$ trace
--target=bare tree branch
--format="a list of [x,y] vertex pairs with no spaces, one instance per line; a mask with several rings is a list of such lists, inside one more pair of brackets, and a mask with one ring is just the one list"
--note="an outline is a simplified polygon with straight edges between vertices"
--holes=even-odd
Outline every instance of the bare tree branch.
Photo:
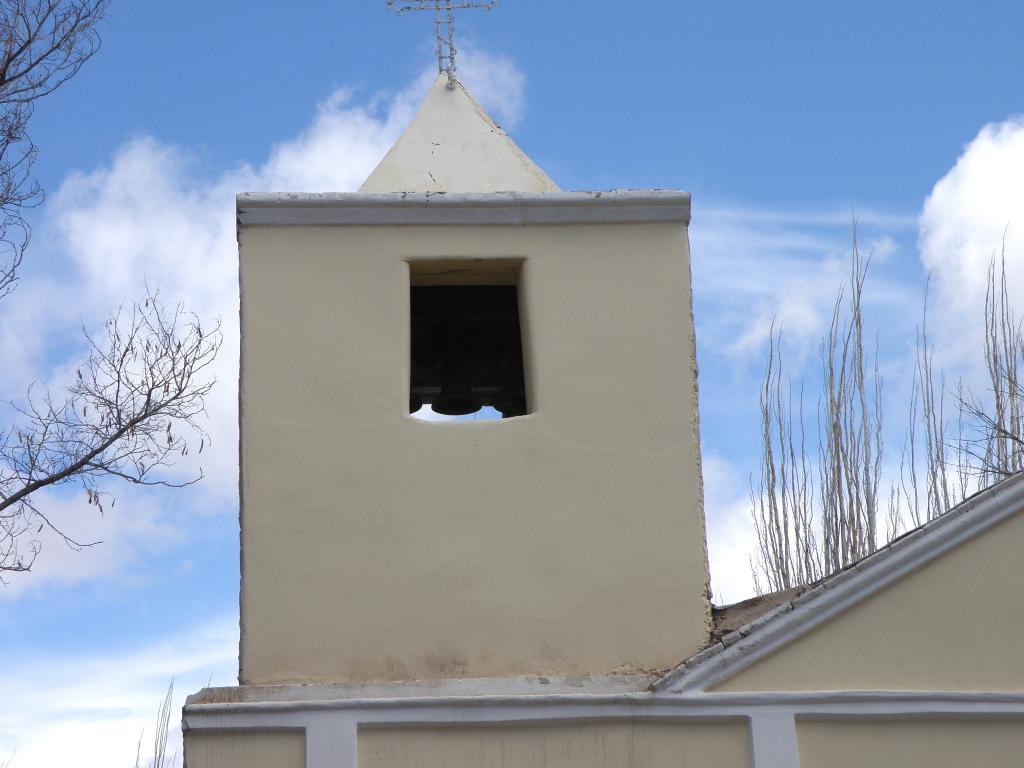
[[13,289],[19,267],[30,237],[30,230],[23,213],[24,209],[40,204],[44,192],[30,174],[38,151],[28,134],[28,124],[38,99],[50,94],[75,75],[100,47],[98,28],[109,6],[109,0],[0,0],[0,299]]
[[[152,292],[142,302],[113,314],[99,339],[87,335],[89,354],[74,380],[58,398],[31,386],[26,401],[15,406],[15,424],[0,433],[0,574],[30,570],[40,551],[38,536],[45,528],[75,550],[96,543],[72,539],[37,503],[40,490],[78,482],[85,490],[87,503],[102,512],[109,494],[99,487],[104,480],[115,479],[139,485],[183,486],[197,481],[203,473],[183,479],[164,471],[193,447],[200,452],[210,440],[199,423],[213,380],[209,370],[221,343],[219,324],[205,330],[195,316],[185,313],[181,305],[166,305]],[[42,202],[43,192],[30,174],[37,152],[27,127],[37,102],[74,77],[100,47],[99,26],[109,8],[109,0],[0,0],[0,300],[13,289],[31,233],[23,211]]]
[[[897,478],[890,479],[884,531],[888,540],[938,517],[975,492],[1024,469],[1024,333],[1011,305],[1004,246],[1000,254],[990,261],[984,310],[984,358],[989,385],[979,398],[962,379],[953,392],[958,409],[954,426],[946,414],[946,373],[936,366],[934,345],[928,331],[929,279],[925,287],[921,324],[917,330],[906,434]],[[877,547],[880,473],[882,450],[881,384],[876,353],[871,375],[864,353],[861,301],[869,260],[860,258],[854,229],[850,279],[835,301],[830,329],[821,346],[821,389],[817,478],[819,508],[811,514],[802,506],[800,520],[815,519],[815,526],[803,539],[812,542],[815,530],[820,531],[820,569],[803,572],[827,575],[867,555]],[[780,342],[773,329],[761,395],[763,449],[761,482],[751,493],[759,549],[751,560],[758,592],[763,580],[771,590],[784,589],[811,580],[798,570],[787,542],[797,534],[793,504],[786,502],[785,486],[794,484],[793,460],[787,465],[784,446],[793,443],[792,431],[798,422],[803,431],[802,389],[799,420],[782,415]]]
[[759,546],[756,558],[752,558],[751,565],[757,591],[779,591],[815,580],[821,577],[821,563],[814,531],[812,466],[806,454],[803,393],[801,386],[794,417],[792,383],[788,381],[784,396],[782,384],[782,328],[777,330],[773,322],[769,337],[769,355],[760,397],[762,440],[761,474],[757,485],[751,484],[752,514]]
[[30,390],[25,402],[14,406],[20,418],[0,439],[0,572],[29,570],[40,548],[37,541],[25,538],[47,527],[74,548],[89,544],[72,540],[30,501],[39,490],[74,482],[83,485],[88,503],[103,512],[105,493],[99,486],[104,479],[114,478],[135,484],[181,486],[196,482],[203,473],[181,480],[161,472],[194,449],[200,453],[210,441],[198,418],[205,413],[205,398],[215,382],[209,369],[221,345],[220,323],[204,330],[197,316],[185,313],[181,305],[166,306],[154,292],[141,302],[118,311],[106,322],[102,338],[87,336],[90,352],[61,399]]
[[819,493],[821,509],[823,571],[828,575],[872,552],[877,546],[878,493],[882,452],[882,383],[877,362],[877,342],[869,380],[864,350],[862,302],[863,289],[871,257],[863,258],[860,252],[854,222],[851,252],[849,298],[844,302],[846,290],[841,289],[835,303],[829,331],[820,348],[822,368],[822,397],[819,407]]
[[[854,222],[849,279],[836,298],[828,334],[821,342],[821,394],[818,410],[817,477],[807,454],[803,388],[802,384],[795,415],[791,384],[784,395],[782,388],[781,332],[772,327],[767,366],[761,390],[762,454],[760,481],[751,487],[751,504],[759,548],[751,561],[758,592],[764,585],[773,592],[817,580],[872,552],[877,547],[880,473],[882,453],[882,381],[877,362],[877,340],[873,360],[869,363],[864,350],[862,296],[870,260],[860,255]],[[894,488],[889,490],[890,529],[898,496]],[[819,504],[815,509],[815,485]]]
[[[173,699],[174,680],[172,679],[165,695],[158,709],[153,742],[153,756],[146,764],[145,768],[171,768],[177,764],[177,753],[173,752],[169,754],[167,750]],[[144,768],[141,760],[141,745],[145,734],[143,730],[138,741],[135,768]]]
[[[985,359],[991,393],[990,408],[983,407],[981,401],[972,395],[968,396],[966,410],[976,423],[983,449],[977,452],[981,463],[979,469],[985,481],[989,484],[1024,469],[1024,399],[1022,395],[1021,365],[1024,361],[1024,338],[1010,303],[1006,273],[1005,241],[997,261],[994,256],[989,266],[985,308]],[[972,448],[979,447],[977,440]]]

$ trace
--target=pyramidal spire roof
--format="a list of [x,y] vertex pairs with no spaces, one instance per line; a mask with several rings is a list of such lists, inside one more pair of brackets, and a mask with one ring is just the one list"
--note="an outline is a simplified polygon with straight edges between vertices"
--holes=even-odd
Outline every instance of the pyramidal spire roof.
[[454,90],[447,89],[448,76],[443,72],[433,84],[425,100],[409,126],[359,189],[361,193],[424,192],[480,193],[514,191],[519,192],[539,192],[560,191],[553,180],[528,157],[457,81]]

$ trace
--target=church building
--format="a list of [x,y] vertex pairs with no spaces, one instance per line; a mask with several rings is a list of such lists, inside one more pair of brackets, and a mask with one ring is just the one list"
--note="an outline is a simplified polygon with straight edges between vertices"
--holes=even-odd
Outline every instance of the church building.
[[[186,768],[846,768],[854,766],[1008,766],[1024,764],[1024,606],[1018,593],[1024,537],[1024,478],[1010,478],[819,584],[721,609],[710,605],[699,449],[696,364],[688,239],[690,196],[671,190],[562,191],[453,79],[441,73],[409,127],[356,194],[248,193],[237,196],[241,305],[241,624],[239,686],[205,689],[189,697],[183,713]],[[437,422],[418,417],[431,408],[461,417]]]

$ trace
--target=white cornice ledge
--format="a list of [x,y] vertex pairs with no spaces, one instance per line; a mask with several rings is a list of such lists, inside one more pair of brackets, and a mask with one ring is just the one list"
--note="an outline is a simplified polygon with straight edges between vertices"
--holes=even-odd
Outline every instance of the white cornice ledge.
[[202,712],[255,710],[417,706],[426,703],[441,703],[449,706],[462,703],[481,704],[521,700],[540,701],[602,701],[647,700],[651,696],[649,688],[653,678],[649,675],[616,675],[589,677],[529,677],[362,683],[256,685],[205,689],[188,697],[185,710],[192,713]]
[[530,193],[511,192],[478,193],[399,193],[377,194],[343,193],[242,193],[236,197],[238,228],[254,226],[425,225],[505,225],[668,222],[690,223],[690,195],[686,192],[671,190],[614,190],[604,191]]

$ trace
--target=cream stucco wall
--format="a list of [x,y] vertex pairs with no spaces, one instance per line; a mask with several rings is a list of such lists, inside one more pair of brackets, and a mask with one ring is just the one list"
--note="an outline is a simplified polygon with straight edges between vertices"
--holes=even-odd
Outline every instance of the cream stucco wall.
[[884,721],[861,720],[853,721],[810,720],[797,723],[797,731],[801,768],[959,768],[1016,768],[1024,764],[1024,722],[1016,719],[991,720],[973,719],[892,719]]
[[540,725],[365,729],[360,732],[358,744],[359,768],[706,768],[749,768],[751,764],[750,730],[744,721],[711,722],[649,721],[594,721]]
[[718,691],[782,690],[948,690],[1024,691],[1024,608],[1020,596],[1021,554],[1024,550],[1024,516],[1017,515],[961,545],[722,683]]
[[305,768],[305,733],[300,730],[261,731],[249,729],[233,731],[205,731],[185,732],[185,768]]
[[[698,458],[689,264],[685,225],[677,222],[602,225],[253,227],[240,230],[242,319],[242,594],[241,681],[249,683],[595,673],[669,667],[696,651],[707,640],[706,563]],[[409,260],[499,258],[523,259],[520,287],[530,415],[497,422],[428,424],[409,417]]]

